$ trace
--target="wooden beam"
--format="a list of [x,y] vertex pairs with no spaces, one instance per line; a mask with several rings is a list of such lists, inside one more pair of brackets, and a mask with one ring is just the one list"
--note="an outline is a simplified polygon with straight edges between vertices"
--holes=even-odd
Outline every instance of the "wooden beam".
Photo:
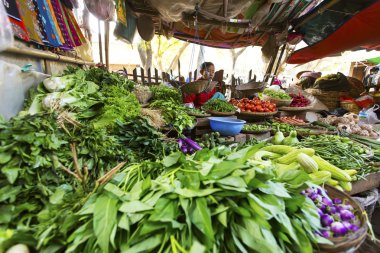
[[[281,60],[285,51],[286,47],[286,43],[284,44],[283,44],[279,57],[277,61],[277,62],[274,72],[274,76],[277,76],[277,72],[281,62]],[[271,84],[273,82],[274,78],[273,76]]]
[[223,15],[226,19],[227,15],[228,5],[228,0],[224,0],[223,3]]
[[105,57],[106,67],[108,71],[109,69],[109,43],[110,35],[109,37],[110,33],[109,34],[110,30],[110,26],[109,21],[104,21],[105,29]]
[[102,43],[102,39],[101,28],[100,21],[98,18],[98,32],[99,46],[99,50],[100,62],[103,63],[103,52]]
[[264,77],[264,82],[267,82],[269,79],[272,72],[273,67],[278,53],[279,47],[276,47],[275,52],[272,56],[269,63],[268,67],[266,71],[266,73]]

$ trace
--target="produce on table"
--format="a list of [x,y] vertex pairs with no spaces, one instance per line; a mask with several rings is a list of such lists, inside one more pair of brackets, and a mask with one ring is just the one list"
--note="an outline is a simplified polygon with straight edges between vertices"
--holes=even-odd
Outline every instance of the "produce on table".
[[304,125],[307,123],[304,120],[297,117],[296,116],[290,117],[282,116],[284,117],[278,117],[274,118],[274,120],[279,122],[293,125]]
[[183,138],[179,138],[177,141],[180,149],[184,154],[192,154],[197,151],[202,150],[202,148],[199,144],[187,137]]
[[357,175],[353,179],[358,179],[368,173],[377,170],[376,168],[371,168],[366,164],[370,161],[367,158],[367,156],[372,153],[371,148],[358,143],[354,141],[347,137],[342,137],[335,135],[320,135],[316,136],[310,136],[302,140],[299,145],[303,147],[313,148],[316,152],[316,154],[332,164],[344,170],[350,170],[352,169],[357,171]]
[[317,126],[323,127],[329,131],[335,131],[333,132],[337,131],[337,128],[336,127],[326,123],[324,123],[320,121],[315,121],[311,123],[312,125]]
[[265,125],[271,126],[272,129],[280,129],[278,130],[284,133],[284,134],[289,133],[294,130],[296,129],[295,126],[289,124],[276,122],[266,122]]
[[281,142],[283,142],[285,138],[283,133],[279,130],[279,127],[277,127],[277,130],[273,138],[272,143],[276,145],[279,145],[283,143]]
[[318,214],[319,214],[321,223],[323,227],[319,232],[323,237],[327,238],[338,237],[342,237],[347,236],[356,232],[360,229],[360,221],[357,215],[355,215],[355,211],[352,205],[344,203],[347,201],[337,198],[332,200],[328,195],[326,190],[319,188],[309,188],[302,192],[302,194],[312,200],[318,208]]
[[194,114],[195,115],[202,115],[200,116],[210,115],[202,110],[195,108],[186,108],[187,112],[190,113]]
[[150,90],[152,91],[153,95],[151,100],[153,101],[160,100],[165,101],[169,101],[169,100],[178,105],[182,104],[182,98],[180,93],[179,90],[175,89],[176,88],[171,88],[163,84],[159,84],[161,85],[156,85],[150,86]]
[[[35,240],[31,245],[41,251],[46,251],[53,247],[78,252],[109,252],[120,250],[127,252],[168,252],[211,252],[248,252],[252,251],[273,253],[301,251],[307,253],[313,253],[313,245],[330,242],[314,232],[322,228],[315,206],[312,201],[298,193],[307,188],[303,180],[307,176],[300,171],[295,177],[277,178],[270,167],[259,161],[252,160],[252,156],[262,145],[236,150],[226,147],[222,147],[212,150],[203,150],[190,157],[177,152],[165,158],[161,161],[133,164],[124,168],[110,181],[81,202],[74,206],[70,200],[66,202],[67,195],[63,196],[64,202],[50,206],[45,212],[44,221],[47,221],[47,216],[59,214],[48,222],[36,224],[35,229],[22,231]],[[13,236],[21,236],[21,231],[15,230]],[[50,231],[49,237],[41,231]]]
[[243,129],[243,130],[248,131],[266,131],[268,130],[269,132],[270,128],[268,126],[259,124],[244,124]]
[[157,129],[161,129],[165,124],[165,120],[164,120],[160,110],[155,110],[147,108],[141,108],[140,114],[146,117],[150,124],[151,125],[155,128]]
[[348,113],[343,116],[344,117],[339,117],[332,115],[329,116],[325,118],[320,118],[322,119],[318,120],[324,123],[336,126],[339,131],[344,132],[350,134],[355,134],[367,137],[375,138],[380,136],[375,132],[373,130],[373,126],[369,124],[359,124],[359,116],[356,114],[352,113]]
[[209,99],[202,107],[203,109],[207,111],[226,112],[235,112],[236,110],[236,108],[232,105],[226,101],[219,99]]
[[291,146],[297,144],[299,141],[297,137],[297,132],[294,130],[290,132],[289,136],[285,137],[282,143],[282,144]]
[[246,98],[240,99],[242,100],[231,99],[230,103],[239,108],[241,112],[275,112],[277,111],[276,106],[277,105],[268,101],[260,100],[259,98],[255,97],[254,99],[250,100]]
[[219,132],[213,132],[209,133],[203,134],[201,138],[197,139],[198,142],[201,147],[212,149],[213,148],[226,144],[226,142],[225,138],[221,137]]
[[156,100],[150,104],[150,108],[160,109],[161,112],[167,124],[171,124],[180,134],[186,128],[192,127],[194,125],[195,119],[194,117],[187,114],[187,109],[183,106],[179,104],[172,100]]
[[284,100],[290,100],[293,98],[290,96],[286,93],[282,91],[278,91],[273,89],[266,89],[263,91],[263,95],[264,94],[270,97]]
[[292,94],[288,94],[292,97],[292,101],[290,105],[288,106],[293,107],[305,107],[309,105],[310,105],[310,101],[302,95],[299,92],[298,96],[297,94],[290,93]]

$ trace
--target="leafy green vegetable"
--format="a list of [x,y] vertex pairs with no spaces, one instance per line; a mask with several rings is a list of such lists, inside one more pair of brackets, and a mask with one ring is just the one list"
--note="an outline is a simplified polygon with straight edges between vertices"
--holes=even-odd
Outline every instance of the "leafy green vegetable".
[[203,109],[208,110],[220,112],[232,112],[236,111],[236,108],[231,104],[226,101],[219,99],[209,99],[202,107]]
[[266,89],[263,91],[263,95],[264,94],[270,97],[275,98],[286,100],[291,100],[292,98],[291,96],[286,93],[282,91],[278,91],[273,89]]
[[152,99],[150,100],[153,102],[159,100],[167,101],[171,101],[176,104],[178,105],[182,104],[182,97],[178,90],[174,88],[167,87],[166,85],[160,84],[162,85],[158,85],[150,86],[150,90],[152,91],[153,95]]

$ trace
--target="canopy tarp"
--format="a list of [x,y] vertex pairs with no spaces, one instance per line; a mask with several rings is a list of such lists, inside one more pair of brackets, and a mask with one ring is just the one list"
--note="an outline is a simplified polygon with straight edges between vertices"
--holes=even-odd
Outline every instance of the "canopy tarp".
[[380,56],[378,57],[373,58],[366,60],[369,62],[377,64],[380,64]]
[[307,15],[315,15],[315,17],[310,19],[298,28],[296,30],[304,34],[304,40],[309,46],[295,52],[288,58],[287,63],[294,64],[301,64],[332,55],[348,50],[357,49],[367,49],[380,50],[380,1],[370,0],[355,1],[351,0],[341,1],[326,10],[321,14],[318,15],[312,14],[324,8],[324,3]]

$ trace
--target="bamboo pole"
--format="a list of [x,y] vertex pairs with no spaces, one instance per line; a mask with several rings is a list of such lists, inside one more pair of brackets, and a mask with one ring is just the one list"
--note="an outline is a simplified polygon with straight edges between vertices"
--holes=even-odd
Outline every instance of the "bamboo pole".
[[103,56],[102,41],[101,29],[100,20],[98,20],[98,34],[99,44],[99,48],[100,62],[103,63]]
[[71,63],[81,65],[95,65],[95,63],[93,62],[88,62],[78,58],[63,56],[49,52],[47,52],[35,49],[29,48],[20,48],[12,47],[3,51],[3,52],[13,54],[17,54],[31,57],[44,59],[56,61],[67,63]]
[[106,67],[108,71],[109,69],[109,36],[110,26],[109,21],[105,21],[104,23],[105,27],[105,55]]
[[272,78],[272,82],[270,83],[273,83],[275,75],[276,77],[277,75],[278,69],[281,63],[282,58],[286,48],[286,44],[287,43],[283,44],[278,60],[274,71],[274,74]]

